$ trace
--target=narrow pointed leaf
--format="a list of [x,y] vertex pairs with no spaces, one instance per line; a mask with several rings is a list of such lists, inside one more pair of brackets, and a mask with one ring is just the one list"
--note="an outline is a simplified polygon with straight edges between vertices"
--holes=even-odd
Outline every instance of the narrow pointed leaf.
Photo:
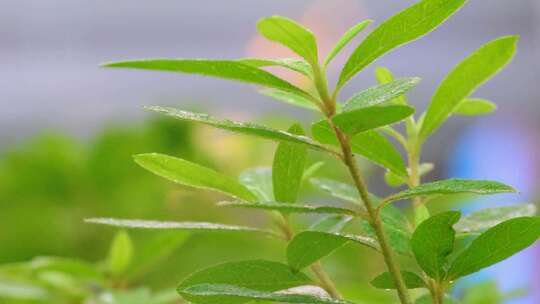
[[273,194],[272,177],[272,173],[271,168],[265,167],[257,167],[248,169],[242,172],[239,177],[239,181],[257,197],[257,201],[264,202],[275,201]]
[[192,274],[181,283],[177,290],[186,300],[194,303],[207,304],[232,304],[249,302],[251,299],[240,298],[233,296],[222,297],[215,299],[195,295],[185,294],[182,292],[192,286],[202,284],[226,284],[258,291],[274,292],[287,289],[293,287],[305,285],[310,283],[309,278],[302,273],[294,271],[287,265],[280,263],[262,260],[247,260],[249,261],[231,262],[217,265],[199,271]]
[[[372,130],[357,134],[351,137],[350,142],[353,153],[358,154],[389,170],[395,174],[404,178],[408,177],[404,161],[401,155],[390,141],[386,137]],[[321,121],[312,125],[312,136],[321,143],[336,146],[340,145],[335,134],[326,121]]]
[[218,231],[243,232],[258,232],[268,234],[274,236],[278,236],[273,231],[243,226],[231,225],[203,222],[183,222],[161,221],[148,220],[128,219],[106,218],[91,218],[84,221],[88,223],[112,226],[117,227],[136,229],[165,230],[205,231],[207,232]]
[[344,228],[354,217],[347,215],[329,215],[321,218],[315,222],[310,226],[308,230],[315,231],[325,232],[330,233],[337,233],[341,232]]
[[454,227],[458,232],[467,233],[476,233],[481,232],[510,219],[520,217],[536,215],[536,206],[532,204],[518,204],[520,205],[515,205],[492,208],[483,209],[463,217]]
[[251,203],[240,201],[235,201],[231,202],[226,201],[218,203],[221,206],[227,206],[241,208],[254,209],[258,209],[274,211],[278,211],[284,213],[294,213],[317,214],[335,214],[352,215],[356,215],[356,212],[352,210],[344,208],[328,206],[298,205],[293,205],[280,202],[269,202]]
[[[302,181],[307,155],[307,149],[302,145],[282,142],[278,146],[274,157],[272,171],[272,176],[274,196],[277,201],[287,203],[294,203],[296,202]],[[295,123],[288,131],[289,133],[303,136],[304,132],[301,126]]]
[[414,188],[408,189],[391,196],[386,199],[386,201],[394,201],[412,198],[418,196],[467,193],[483,195],[502,193],[509,193],[516,192],[514,188],[499,182],[493,181],[458,179],[448,179],[430,183],[426,183]]
[[509,63],[515,54],[518,37],[514,36],[508,36],[496,39],[484,45],[456,66],[445,78],[437,89],[427,110],[420,133],[421,138],[426,138],[434,132],[457,108],[463,99],[469,96],[477,88],[496,74]]
[[468,275],[500,262],[532,245],[540,236],[540,217],[519,217],[503,222],[491,228],[483,233],[471,243],[472,244],[456,258],[453,262],[448,273],[447,280],[453,280]]
[[281,142],[288,142],[302,144],[306,145],[313,149],[324,150],[328,149],[305,136],[292,134],[288,132],[250,123],[244,123],[227,120],[221,120],[206,114],[196,113],[179,110],[173,108],[159,107],[155,106],[153,107],[147,107],[149,110],[160,113],[182,120],[196,122],[237,133],[265,138],[266,139]]
[[377,105],[391,101],[403,95],[418,85],[420,81],[420,78],[411,77],[413,78],[403,78],[399,79],[367,89],[356,94],[347,101],[343,108],[345,112]]
[[128,233],[124,230],[120,230],[115,236],[112,243],[109,253],[108,262],[109,266],[109,270],[112,275],[117,276],[123,274],[129,267],[133,257],[133,245]]
[[356,189],[352,186],[348,184],[325,178],[313,178],[309,181],[317,188],[327,193],[336,198],[356,204],[361,204],[361,200]]
[[333,117],[334,123],[344,132],[350,135],[354,135],[358,133],[363,132],[396,123],[408,117],[414,113],[414,108],[403,105],[388,105],[386,106],[373,106],[340,113]]
[[303,58],[312,65],[318,64],[318,55],[316,39],[312,32],[303,27],[303,26],[292,20],[281,16],[271,16],[273,17],[262,18],[257,24],[257,30],[266,38],[271,41],[277,42],[290,49]]
[[181,73],[196,74],[227,79],[274,88],[286,91],[297,93],[301,95],[307,95],[307,93],[288,82],[279,78],[268,72],[253,66],[234,60],[217,60],[195,59],[145,59],[138,60],[115,62],[103,64],[104,67],[138,69]]
[[211,169],[186,160],[156,153],[134,155],[135,162],[150,172],[179,184],[191,187],[211,190],[223,193],[233,197],[249,201],[255,201],[255,195],[237,181]]
[[415,40],[428,33],[437,27],[464,4],[466,0],[423,0],[392,17],[383,23],[372,32],[368,36],[356,49],[350,57],[341,72],[338,84],[339,89],[356,74],[368,65],[389,51],[399,46]]
[[[408,271],[401,271],[402,276],[406,286],[409,289],[423,288],[427,286],[426,285],[423,279],[418,275],[412,272]],[[396,286],[390,273],[388,272],[384,272],[371,281],[371,285],[376,288],[383,289],[396,289]]]
[[287,260],[289,265],[295,269],[302,269],[309,266],[324,257],[329,255],[344,244],[350,241],[367,246],[378,251],[379,246],[376,240],[370,237],[346,234],[329,233],[318,231],[304,231],[297,234],[289,244],[287,248]]
[[473,116],[486,115],[491,113],[497,109],[497,105],[490,101],[484,99],[474,98],[469,98],[471,99],[466,98],[459,104],[454,112],[455,114],[465,116]]
[[452,226],[457,223],[460,217],[460,212],[451,211],[439,214],[431,217],[418,226],[412,236],[411,245],[417,262],[426,274],[438,281],[442,280],[445,275],[445,266],[447,263],[447,258],[452,252],[454,248],[455,235],[455,231]]
[[329,53],[326,58],[324,62],[324,66],[327,66],[339,53],[345,46],[361,32],[374,21],[369,19],[361,22],[357,24],[348,30],[339,40],[334,47]]
[[294,58],[276,59],[269,59],[249,58],[241,59],[237,61],[258,68],[263,67],[267,67],[276,66],[283,67],[296,72],[303,74],[308,77],[312,78],[313,74],[311,66],[304,60]]
[[180,290],[181,295],[189,297],[206,298],[204,303],[208,303],[207,300],[218,301],[222,298],[226,299],[230,297],[247,301],[267,301],[280,303],[325,304],[347,304],[352,302],[334,299],[328,296],[324,297],[310,294],[303,294],[288,290],[275,292],[260,291],[232,285],[220,284],[199,284]]
[[261,94],[272,98],[279,101],[299,107],[313,111],[320,112],[319,108],[310,100],[304,96],[295,93],[274,89],[265,89],[258,92]]

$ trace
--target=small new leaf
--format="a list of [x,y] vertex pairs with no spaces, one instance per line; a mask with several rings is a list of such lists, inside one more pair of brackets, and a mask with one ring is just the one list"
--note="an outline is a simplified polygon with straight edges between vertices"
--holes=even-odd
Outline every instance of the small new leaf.
[[[307,150],[305,146],[297,144],[281,142],[278,146],[274,158],[272,170],[272,176],[274,196],[277,201],[287,203],[295,203],[298,197],[299,190],[301,185],[307,156]],[[305,135],[301,125],[295,124],[288,131],[289,133],[297,135]]]
[[408,117],[414,113],[414,108],[403,105],[387,105],[385,106],[374,106],[362,108],[346,112],[342,112],[333,117],[333,121],[341,130],[349,135],[354,135],[358,133],[363,132],[396,123]]
[[[388,272],[384,272],[371,281],[371,285],[376,288],[388,290],[389,289],[396,289],[396,286],[390,273]],[[406,286],[409,289],[423,288],[427,286],[426,285],[423,279],[418,275],[412,272],[408,271],[401,271],[402,276]]]
[[108,261],[110,273],[114,276],[118,276],[124,273],[128,268],[131,263],[133,256],[133,245],[128,233],[124,230],[120,230],[115,236],[111,245],[109,253]]
[[191,187],[212,190],[226,194],[233,197],[249,201],[256,201],[255,195],[242,185],[235,180],[213,170],[191,162],[186,160],[156,153],[140,154],[134,156],[135,162],[147,170],[157,175],[172,181],[176,183]]
[[277,42],[290,49],[303,58],[312,65],[318,65],[318,55],[316,39],[312,32],[303,27],[303,26],[292,20],[281,16],[271,16],[273,17],[262,18],[257,24],[257,30],[266,38],[271,41]]
[[502,261],[523,250],[533,244],[540,236],[540,217],[519,217],[503,222],[491,228],[483,233],[471,243],[472,244],[454,260],[448,272],[447,280],[453,280],[473,273]]
[[490,101],[484,99],[474,98],[466,98],[459,104],[454,112],[455,114],[465,116],[475,116],[486,115],[491,113],[497,109],[497,105]]
[[369,25],[374,21],[369,19],[361,22],[357,24],[348,30],[339,40],[334,47],[329,53],[326,58],[324,62],[324,66],[327,66],[339,53],[347,44]]
[[418,85],[420,81],[420,78],[411,77],[413,78],[405,78],[399,79],[367,89],[356,94],[347,101],[343,108],[345,112],[377,105],[391,101],[403,95]]
[[472,93],[477,88],[496,74],[509,63],[515,54],[518,37],[514,36],[509,36],[496,39],[484,45],[456,66],[441,83],[439,87],[436,91],[428,108],[420,132],[420,137],[424,139],[433,133],[460,105],[462,101]]
[[356,49],[350,57],[341,72],[338,84],[338,91],[348,81],[361,70],[381,56],[393,49],[399,46],[415,40],[428,33],[437,27],[464,4],[466,0],[423,0],[390,18],[369,34],[366,38]]
[[460,212],[450,211],[433,216],[423,222],[417,228],[413,234],[411,242],[411,246],[417,262],[426,274],[440,282],[445,276],[445,271],[446,259],[452,252],[454,248],[455,234],[455,230],[451,227],[460,219]]

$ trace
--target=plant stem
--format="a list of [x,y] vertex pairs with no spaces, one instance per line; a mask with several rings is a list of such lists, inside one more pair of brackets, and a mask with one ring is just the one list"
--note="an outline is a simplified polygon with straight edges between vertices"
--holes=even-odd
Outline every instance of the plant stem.
[[[328,275],[323,268],[321,262],[315,262],[310,268],[317,277],[319,281],[320,286],[329,293],[332,298],[337,299],[342,299],[342,297],[335,285],[335,284]],[[281,215],[282,221],[280,224],[280,227],[283,232],[285,237],[288,242],[293,239],[295,234],[291,226],[287,217],[283,215]]]
[[373,227],[383,255],[385,263],[395,283],[399,299],[402,304],[411,304],[410,296],[405,284],[399,267],[394,258],[393,253],[389,245],[384,231],[382,222],[368,193],[366,184],[361,175],[350,146],[349,138],[333,124],[331,118],[327,119],[333,128],[338,139],[343,153],[343,162],[347,167],[368,213],[372,227]]

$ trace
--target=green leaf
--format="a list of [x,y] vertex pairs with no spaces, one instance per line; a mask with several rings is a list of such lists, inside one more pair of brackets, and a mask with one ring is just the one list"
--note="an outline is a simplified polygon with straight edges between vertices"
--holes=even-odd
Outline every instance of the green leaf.
[[461,101],[454,112],[456,114],[466,116],[473,116],[486,115],[496,110],[498,105],[490,101],[484,99],[474,98],[467,98]]
[[[415,304],[433,304],[432,299],[430,294],[427,294],[422,296],[415,301]],[[444,295],[443,303],[441,304],[458,304],[458,301],[457,301],[450,296],[448,295]]]
[[[407,176],[403,177],[402,176],[398,176],[394,173],[388,170],[385,174],[385,180],[388,185],[392,187],[398,187],[408,182],[408,176],[410,173],[410,168],[406,168]],[[430,172],[433,170],[434,166],[432,163],[421,163],[418,169],[418,175],[421,177]]]
[[320,161],[312,164],[308,167],[306,169],[303,174],[302,179],[303,182],[308,180],[312,178],[325,164],[324,162]]
[[[409,256],[412,255],[410,242],[411,238],[411,228],[407,218],[405,216],[401,210],[391,205],[387,205],[382,209],[380,214],[383,225],[383,228],[386,234],[389,244],[394,251],[400,254]],[[368,237],[376,239],[376,233],[371,224],[366,220],[361,220],[361,227]]]
[[303,95],[308,96],[309,94],[289,83],[268,72],[248,64],[243,63],[235,60],[217,60],[195,59],[145,59],[141,60],[137,60],[106,63],[101,66],[105,67],[137,69],[172,72],[194,74],[228,79],[282,90],[296,93]]
[[[418,275],[412,272],[406,271],[401,271],[402,276],[404,281],[407,288],[410,289],[422,288],[427,287],[423,279]],[[396,289],[392,276],[389,272],[384,272],[371,281],[371,285],[376,288],[383,289]]]
[[258,68],[263,67],[278,66],[283,67],[296,72],[303,74],[308,77],[313,78],[313,72],[311,66],[304,60],[294,58],[276,59],[269,59],[249,58],[241,59],[237,61]]
[[305,285],[310,283],[309,278],[302,273],[294,271],[288,266],[284,264],[275,262],[260,260],[247,260],[249,261],[231,262],[217,265],[199,271],[192,274],[183,281],[179,286],[177,290],[186,300],[194,303],[207,304],[232,304],[248,302],[250,300],[231,296],[225,296],[213,299],[202,296],[192,295],[183,292],[192,286],[202,284],[223,284],[232,285],[258,291],[272,292],[287,289],[293,287]]
[[369,25],[374,21],[369,19],[361,22],[357,24],[348,30],[339,40],[334,47],[328,54],[324,62],[324,66],[327,66],[345,46]]
[[240,201],[234,201],[232,202],[226,201],[218,203],[221,206],[227,206],[240,208],[257,209],[269,210],[274,211],[278,211],[284,213],[294,213],[317,214],[335,214],[352,215],[356,215],[356,212],[352,210],[344,208],[328,206],[299,205],[286,204],[281,202],[269,202],[251,203]]
[[265,202],[274,201],[272,181],[272,173],[271,168],[265,167],[257,167],[255,168],[251,168],[244,171],[240,174],[239,179],[240,183],[242,184],[252,192],[257,197],[257,201],[261,202]]
[[493,181],[459,179],[448,179],[425,184],[406,190],[400,192],[389,197],[385,200],[389,202],[406,199],[418,196],[467,193],[483,195],[502,193],[516,192],[516,190],[509,186],[499,182]]
[[156,267],[161,262],[171,255],[186,242],[190,234],[189,232],[169,231],[162,231],[158,234],[155,234],[145,242],[138,247],[135,253],[132,264],[128,270],[126,277],[131,280],[137,279]]
[[128,233],[124,230],[120,230],[115,236],[112,243],[109,253],[108,259],[109,269],[112,275],[118,276],[126,272],[131,263],[133,256],[133,245]]
[[147,107],[147,109],[178,119],[185,121],[197,122],[214,127],[242,134],[254,136],[280,142],[286,142],[302,144],[306,145],[311,148],[326,151],[328,149],[305,136],[297,135],[263,126],[250,123],[243,123],[226,120],[220,120],[209,115],[184,111],[171,108],[159,107]]
[[[346,304],[351,303],[346,301],[334,299],[328,296],[322,296],[307,294],[296,293],[294,289],[276,292],[260,291],[231,285],[221,284],[200,284],[191,286],[182,290],[181,294],[185,296],[211,299],[217,303],[222,297],[233,297],[237,299],[241,299],[246,301],[267,301],[283,303],[336,304]],[[205,299],[204,303],[208,303]]]
[[415,226],[419,226],[421,224],[430,217],[430,213],[428,209],[425,204],[419,204],[414,210],[414,220]]
[[[298,195],[302,181],[307,155],[307,150],[304,146],[296,144],[282,142],[278,146],[274,157],[272,171],[272,176],[274,196],[277,201],[287,203],[294,203],[297,201]],[[297,135],[303,135],[305,134],[302,128],[298,123],[289,128],[288,132]]]
[[[11,299],[26,301],[32,301],[30,300],[41,301],[37,303],[45,303],[51,296],[46,288],[30,282],[19,282],[12,280],[5,280],[0,277],[0,299]],[[33,302],[21,302],[24,303],[35,303]],[[6,300],[8,304],[12,302]]]
[[278,236],[273,231],[250,227],[203,222],[181,222],[163,221],[143,220],[127,219],[105,218],[92,218],[84,220],[88,223],[104,225],[127,228],[138,229],[165,230],[203,231],[209,232],[216,231],[241,232],[255,232],[264,233],[273,236]]
[[303,26],[292,20],[281,16],[271,16],[273,17],[262,18],[257,24],[257,29],[259,33],[269,40],[279,43],[288,48],[303,58],[312,65],[318,65],[318,55],[316,39],[312,32],[303,27]]
[[312,224],[308,229],[312,231],[317,231],[331,233],[336,233],[341,232],[344,228],[353,218],[352,216],[344,215],[329,215],[321,218]]
[[340,88],[356,74],[375,60],[391,50],[399,46],[417,39],[433,30],[443,22],[463,5],[466,0],[423,0],[392,17],[383,23],[366,37],[366,38],[355,50],[346,63],[341,73],[337,87]]
[[411,78],[405,78],[399,79],[367,89],[356,94],[347,101],[342,110],[346,112],[382,104],[393,100],[403,95],[418,85],[420,81],[420,78],[413,77]]
[[491,228],[483,233],[471,243],[471,245],[460,254],[453,262],[448,273],[447,280],[453,280],[473,273],[502,261],[523,250],[533,244],[540,236],[540,217],[519,217],[503,222]]
[[445,266],[447,262],[447,258],[452,252],[454,248],[455,234],[455,230],[451,227],[457,222],[461,216],[459,212],[449,211],[431,217],[418,226],[412,236],[411,245],[413,251],[417,262],[426,274],[440,282],[445,277]]
[[304,231],[297,234],[289,243],[287,247],[287,260],[289,265],[293,268],[299,270],[309,266],[324,257],[329,255],[334,251],[346,243],[350,241],[364,245],[376,250],[380,249],[379,248],[378,242],[374,239],[370,237],[346,234],[330,233],[318,231]]
[[179,184],[192,187],[217,191],[231,196],[237,198],[249,201],[256,201],[255,196],[245,187],[233,179],[211,169],[186,160],[156,153],[134,155],[135,162],[150,172]]
[[309,99],[304,96],[298,94],[280,90],[274,89],[265,89],[258,92],[272,98],[279,101],[313,111],[320,112],[319,108]]
[[435,131],[459,106],[463,99],[469,96],[477,88],[492,77],[510,62],[515,53],[518,37],[514,36],[509,36],[496,39],[484,45],[456,66],[445,78],[437,89],[427,110],[425,118],[420,131],[420,137],[425,139]]
[[341,130],[349,135],[354,135],[358,133],[367,131],[398,122],[408,117],[414,113],[414,108],[403,105],[387,105],[385,106],[371,106],[337,114],[333,119],[334,122]]
[[309,181],[317,188],[325,192],[334,197],[357,205],[361,204],[361,200],[356,189],[352,186],[348,184],[325,178],[313,178]]
[[[350,143],[353,153],[358,154],[387,169],[399,176],[408,177],[404,161],[400,153],[395,147],[387,138],[375,131],[371,130],[354,135],[350,139]],[[318,141],[323,144],[338,146],[339,144],[335,134],[329,125],[327,121],[320,121],[312,125],[312,136]]]
[[532,204],[519,204],[515,205],[484,209],[470,214],[462,218],[454,227],[458,232],[467,233],[476,233],[481,232],[503,222],[514,218],[528,216],[532,216],[536,214],[536,206]]

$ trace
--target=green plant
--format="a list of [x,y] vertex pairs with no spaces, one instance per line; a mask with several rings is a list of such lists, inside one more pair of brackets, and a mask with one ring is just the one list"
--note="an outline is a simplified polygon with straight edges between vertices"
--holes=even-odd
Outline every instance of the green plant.
[[[452,211],[431,215],[426,204],[436,196],[464,193],[482,195],[516,192],[512,187],[495,181],[451,179],[422,184],[421,177],[434,166],[420,162],[423,143],[452,115],[479,115],[491,112],[495,107],[491,102],[470,97],[474,90],[501,70],[514,55],[518,38],[514,36],[501,37],[485,44],[456,66],[440,84],[427,110],[415,119],[414,110],[404,95],[419,83],[419,78],[396,79],[387,68],[375,69],[379,85],[357,93],[343,103],[338,100],[341,89],[358,73],[384,54],[433,30],[463,5],[466,0],[423,0],[384,22],[364,39],[345,63],[334,89],[328,86],[326,69],[340,50],[372,21],[364,21],[345,34],[321,65],[315,37],[311,32],[290,19],[277,16],[262,19],[256,27],[263,36],[292,50],[303,59],[258,59],[222,60],[188,59],[156,59],[106,63],[106,67],[142,69],[207,75],[259,85],[268,88],[263,93],[279,100],[317,112],[322,118],[312,124],[310,138],[299,124],[293,124],[287,132],[255,124],[221,120],[208,115],[161,107],[148,107],[153,111],[179,119],[279,142],[271,170],[249,170],[237,180],[187,160],[156,153],[136,155],[134,160],[142,167],[162,177],[186,186],[217,191],[234,199],[219,204],[228,207],[261,209],[268,212],[279,230],[209,223],[187,222],[164,222],[117,219],[89,219],[88,222],[132,228],[168,229],[261,233],[287,241],[287,264],[261,260],[230,262],[196,272],[184,280],[177,289],[183,298],[194,303],[241,303],[253,300],[292,303],[347,303],[319,261],[346,243],[356,243],[379,251],[388,269],[372,281],[373,286],[384,289],[396,289],[401,304],[413,303],[409,289],[422,288],[430,292],[417,298],[416,303],[450,303],[454,301],[447,293],[449,286],[457,279],[504,260],[534,243],[540,234],[540,218],[532,216],[536,210],[532,205],[489,209],[461,218],[460,212]],[[380,199],[369,192],[356,159],[357,154],[387,169],[386,180],[392,186],[406,185],[407,189]],[[321,164],[315,163],[307,168],[306,157],[309,149],[333,156],[343,163],[353,182],[353,186],[328,179],[313,177]],[[347,202],[339,206],[298,204],[298,195],[302,182],[309,178],[314,185]],[[279,66],[299,73],[310,79],[311,87],[302,89],[264,70],[267,66]],[[290,222],[294,213],[327,214],[307,229],[295,232]],[[402,200],[412,200],[413,220],[409,220],[393,203]],[[363,232],[349,233],[343,230],[350,221],[359,224]],[[400,144],[407,154],[407,165],[393,143],[386,135]],[[301,271],[310,268],[316,279],[312,279]],[[404,133],[392,126],[404,121]],[[412,257],[416,263],[406,263]]]

